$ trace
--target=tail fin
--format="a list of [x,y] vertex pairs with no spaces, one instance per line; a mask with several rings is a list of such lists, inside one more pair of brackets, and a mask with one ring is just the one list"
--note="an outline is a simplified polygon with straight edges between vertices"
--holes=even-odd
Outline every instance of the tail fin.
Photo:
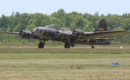
[[107,31],[107,24],[105,19],[101,19],[98,25],[94,31]]

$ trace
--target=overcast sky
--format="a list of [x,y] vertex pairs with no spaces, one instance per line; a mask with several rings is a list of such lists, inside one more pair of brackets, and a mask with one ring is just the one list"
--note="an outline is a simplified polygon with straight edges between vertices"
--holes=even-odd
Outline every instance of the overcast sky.
[[85,13],[89,13],[93,14],[97,12],[99,12],[99,14],[105,14],[105,15],[109,13],[113,14],[117,14],[130,13],[130,0],[0,0],[0,17],[3,14],[8,16],[11,15],[12,12],[29,13],[36,13],[38,12],[46,14],[50,14],[62,8],[63,9],[67,12],[77,11],[78,12]]

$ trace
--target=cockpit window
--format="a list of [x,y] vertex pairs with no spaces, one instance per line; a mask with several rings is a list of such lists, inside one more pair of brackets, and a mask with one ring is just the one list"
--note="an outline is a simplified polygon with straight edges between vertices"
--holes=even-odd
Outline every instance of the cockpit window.
[[34,32],[38,32],[39,30],[39,28],[36,28],[32,31]]

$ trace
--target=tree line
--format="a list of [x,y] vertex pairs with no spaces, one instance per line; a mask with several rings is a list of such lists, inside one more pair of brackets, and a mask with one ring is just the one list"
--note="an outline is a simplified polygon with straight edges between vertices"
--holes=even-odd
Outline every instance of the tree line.
[[[30,14],[29,13],[11,12],[13,13],[9,16],[2,15],[0,18],[0,31],[12,32],[17,32],[25,29],[28,30],[33,30],[35,27],[48,25],[51,24],[55,24],[60,27],[70,29],[74,28],[79,29],[86,31],[93,31],[96,27],[100,19],[104,18],[105,19],[106,19],[108,26],[108,30],[112,31],[113,30],[130,30],[130,13],[122,14],[123,15],[114,14],[110,14],[106,15],[100,14],[100,16],[98,12],[94,14],[84,13],[75,12],[75,11],[68,13],[65,12],[64,9],[59,9],[59,10],[49,15],[40,13]],[[130,39],[127,35],[125,36],[117,36],[120,38],[126,38]],[[3,37],[1,34],[0,36],[1,38]],[[7,38],[5,39],[9,39],[7,41],[11,39]],[[6,35],[4,36],[5,38],[6,36]],[[0,39],[2,41],[3,39]],[[8,35],[7,37],[9,37]]]

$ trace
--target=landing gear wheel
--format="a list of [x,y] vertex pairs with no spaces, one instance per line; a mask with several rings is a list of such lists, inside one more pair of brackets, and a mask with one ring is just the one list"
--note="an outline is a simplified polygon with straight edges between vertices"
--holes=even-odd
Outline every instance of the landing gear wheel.
[[38,48],[44,48],[44,46],[43,42],[41,42],[38,44]]
[[70,43],[70,46],[73,47],[75,46],[75,43]]
[[64,46],[64,48],[70,48],[70,46],[69,42],[66,42]]
[[45,42],[45,41],[44,39],[42,43],[42,41],[38,44],[38,48],[44,48]]
[[94,45],[92,45],[92,48],[94,48]]

